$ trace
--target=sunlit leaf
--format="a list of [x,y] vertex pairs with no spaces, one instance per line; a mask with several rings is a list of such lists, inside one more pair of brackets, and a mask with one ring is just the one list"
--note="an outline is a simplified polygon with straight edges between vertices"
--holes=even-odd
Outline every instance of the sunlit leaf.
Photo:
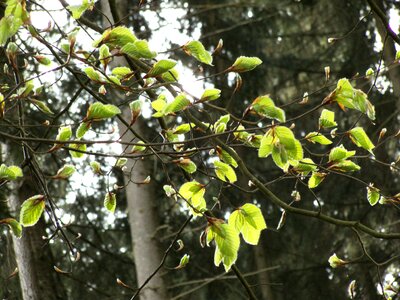
[[262,60],[257,57],[251,57],[241,56],[236,59],[236,60],[232,66],[228,69],[230,72],[234,72],[238,73],[250,71],[254,69],[263,62],[262,61]]
[[91,120],[95,121],[113,117],[116,115],[121,113],[121,111],[117,106],[110,104],[104,104],[100,102],[95,102],[89,106],[85,120],[87,121]]
[[349,132],[351,140],[359,147],[361,147],[365,149],[371,153],[373,153],[372,151],[375,147],[374,145],[369,138],[362,127],[356,127],[352,129]]
[[332,144],[332,141],[328,139],[328,138],[321,134],[317,132],[311,132],[304,137],[310,142],[314,143],[318,143],[322,145],[327,145]]
[[32,226],[36,224],[40,218],[45,208],[45,197],[42,195],[36,195],[32,197],[31,197],[23,202],[21,206],[20,217],[20,221],[22,226],[27,227]]
[[105,197],[104,200],[104,207],[109,211],[112,213],[114,213],[116,208],[116,197],[115,193],[112,192],[108,192]]
[[211,54],[206,50],[201,42],[197,41],[190,41],[182,47],[185,52],[189,55],[193,56],[194,58],[200,62],[210,65],[212,65],[212,61],[213,59]]

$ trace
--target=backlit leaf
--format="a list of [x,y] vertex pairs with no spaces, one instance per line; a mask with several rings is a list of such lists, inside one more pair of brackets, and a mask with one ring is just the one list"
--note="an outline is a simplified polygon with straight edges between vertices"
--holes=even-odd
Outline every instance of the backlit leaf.
[[183,46],[183,50],[189,55],[193,56],[194,58],[200,62],[210,65],[212,65],[212,61],[213,59],[210,53],[206,50],[201,42],[197,41],[191,41],[189,42]]
[[228,70],[231,72],[236,72],[238,73],[250,71],[252,70],[262,63],[262,60],[257,57],[252,57],[240,56]]
[[40,218],[45,208],[45,197],[42,195],[36,195],[32,197],[31,197],[23,202],[21,206],[20,217],[20,221],[22,226],[27,227],[32,226],[36,224]]

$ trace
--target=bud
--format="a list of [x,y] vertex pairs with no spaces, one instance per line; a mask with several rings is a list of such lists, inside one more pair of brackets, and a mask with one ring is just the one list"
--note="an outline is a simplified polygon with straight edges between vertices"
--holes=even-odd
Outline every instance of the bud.
[[328,261],[330,265],[332,268],[336,268],[344,265],[348,263],[347,262],[337,257],[338,256],[334,253],[329,259]]
[[330,77],[330,68],[331,67],[327,66],[324,68],[326,79],[326,81],[328,81]]

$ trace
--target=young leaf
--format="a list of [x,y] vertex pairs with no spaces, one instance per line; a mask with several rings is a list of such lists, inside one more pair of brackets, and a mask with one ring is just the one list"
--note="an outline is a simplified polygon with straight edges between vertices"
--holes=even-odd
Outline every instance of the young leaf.
[[70,139],[72,136],[72,131],[71,126],[67,125],[69,126],[62,126],[58,129],[58,133],[56,137],[56,140],[61,141],[65,141],[70,140]]
[[263,96],[258,97],[252,102],[251,109],[254,111],[258,114],[271,119],[275,119],[281,122],[285,122],[286,118],[285,116],[285,112],[280,108],[276,107],[273,101],[267,94]]
[[33,56],[38,63],[43,65],[48,66],[51,64],[51,60],[47,57],[42,55],[35,55]]
[[76,170],[75,166],[68,164],[67,164],[58,170],[58,171],[56,175],[51,178],[56,179],[66,179],[72,176],[76,171]]
[[350,137],[351,140],[359,147],[361,147],[365,149],[371,153],[373,153],[372,151],[375,147],[374,145],[369,138],[362,127],[356,127],[349,131]]
[[149,48],[148,42],[145,40],[138,40],[133,43],[129,43],[125,44],[126,45],[121,48],[121,52],[126,54],[134,58],[139,58],[152,59],[156,57],[158,52],[152,51]]
[[100,72],[96,70],[92,67],[86,67],[86,68],[82,70],[84,71],[88,78],[96,82],[102,82],[104,81],[104,77],[103,76]]
[[85,120],[86,121],[96,121],[104,119],[113,117],[116,115],[121,113],[120,109],[116,106],[111,104],[104,104],[100,102],[95,102],[89,106]]
[[265,158],[269,156],[272,152],[273,146],[276,140],[273,136],[273,134],[271,130],[270,130],[262,137],[258,152],[258,157],[263,158]]
[[195,164],[195,163],[188,158],[186,158],[178,161],[178,163],[179,167],[180,167],[188,173],[191,174],[195,172],[196,172],[197,168]]
[[174,67],[177,63],[177,62],[173,60],[163,59],[165,60],[161,60],[155,63],[148,73],[146,74],[146,78],[149,77],[156,77],[166,72],[167,72]]
[[95,174],[101,175],[103,174],[102,172],[100,163],[96,161],[92,161],[91,163],[90,161],[90,165],[92,170]]
[[193,215],[198,216],[196,215],[201,215],[200,212],[202,212],[205,208],[206,210],[206,203],[204,198],[205,190],[204,185],[201,184],[196,181],[192,181],[184,184],[180,187],[179,192],[179,196],[184,198],[185,200],[189,202],[190,206],[189,207]]
[[237,177],[235,172],[233,168],[229,165],[218,160],[217,159],[214,163],[216,176],[221,180],[227,182],[233,183],[237,181]]
[[102,65],[107,66],[111,60],[111,54],[109,48],[106,44],[103,44],[99,49],[99,59]]
[[162,80],[164,80],[166,82],[175,82],[179,79],[179,75],[178,71],[174,68],[171,69],[166,72],[161,75]]
[[5,164],[1,164],[0,169],[0,180],[8,180],[10,181],[18,179],[18,177],[22,177],[23,176],[22,169],[17,166],[10,166],[8,168]]
[[342,144],[339,146],[334,148],[330,151],[329,158],[329,162],[336,162],[347,159],[348,158],[355,155],[356,151],[347,151]]
[[340,161],[335,163],[329,167],[329,169],[338,170],[336,171],[344,172],[348,172],[359,171],[361,167],[355,163],[349,160],[340,160]]
[[233,72],[240,73],[250,71],[254,69],[263,62],[262,61],[262,60],[257,57],[251,57],[239,56],[241,57],[237,58],[233,65],[229,68],[227,69],[231,72]]
[[173,113],[184,110],[190,103],[190,101],[184,93],[180,93],[171,103],[168,103],[164,108],[164,113],[167,114]]
[[128,76],[129,75],[133,74],[133,72],[130,68],[126,67],[116,67],[112,69],[111,73],[119,78],[123,78]]
[[322,128],[327,128],[336,127],[337,125],[337,124],[334,119],[335,119],[335,114],[334,112],[327,109],[323,109],[320,116],[319,121],[319,126]]
[[221,93],[221,90],[217,89],[208,89],[204,91],[199,101],[197,102],[202,102],[211,101],[215,100],[219,98]]
[[91,123],[89,122],[82,122],[79,126],[76,131],[76,136],[79,140],[80,139],[87,133],[91,126]]
[[367,188],[367,198],[371,206],[372,206],[376,205],[379,201],[381,197],[381,196],[378,189],[372,186],[374,185],[370,184]]
[[83,158],[85,155],[84,150],[85,152],[87,148],[86,144],[71,144],[69,147],[76,150],[83,151],[81,152],[71,150],[69,151],[70,155],[74,158]]
[[21,206],[20,217],[20,221],[22,226],[27,227],[35,225],[38,221],[42,214],[45,208],[45,197],[42,195],[36,195],[32,197],[31,197],[23,202]]
[[108,192],[105,197],[104,202],[104,206],[109,212],[114,213],[116,208],[116,197],[115,193],[112,192]]
[[217,224],[210,227],[213,233],[216,244],[216,250],[215,254],[216,258],[214,261],[217,267],[222,261],[226,272],[228,272],[233,264],[236,262],[240,243],[239,235],[235,228],[229,224]]
[[313,188],[315,188],[325,179],[326,175],[325,173],[315,172],[313,172],[311,177],[309,179],[308,183],[308,187],[312,189]]
[[72,13],[72,17],[75,19],[79,19],[86,10],[92,10],[94,6],[94,0],[83,0],[81,5],[67,6],[67,9]]
[[346,264],[347,262],[341,259],[334,253],[333,256],[332,254],[328,260],[329,263],[332,268],[336,268]]
[[267,228],[264,218],[261,211],[257,206],[253,204],[247,203],[237,210],[232,213],[229,219],[229,224],[231,224],[236,230],[242,234],[244,240],[249,244],[253,245],[257,245],[258,243],[261,231]]
[[183,268],[188,264],[190,259],[190,255],[186,254],[181,258],[179,265],[173,269],[179,269]]
[[47,105],[45,102],[33,99],[32,99],[29,101],[41,111],[44,113],[52,115],[53,114],[54,114],[51,110]]
[[[226,151],[221,148],[222,147],[217,146],[216,150],[218,157],[219,155],[220,160],[230,165],[235,168],[239,166],[238,165],[235,159]],[[230,149],[236,153],[231,147]]]
[[310,158],[306,158],[298,162],[298,164],[292,169],[295,170],[297,172],[304,174],[302,175],[306,175],[310,172],[314,172],[317,171],[317,166]]
[[193,57],[200,62],[207,64],[212,66],[212,61],[213,59],[211,54],[207,51],[205,49],[202,43],[198,41],[190,41],[182,47],[185,53]]
[[22,234],[22,227],[20,223],[16,220],[12,218],[8,218],[0,220],[0,224],[4,224],[8,225],[11,229],[15,237],[20,238],[21,238]]
[[115,47],[122,47],[129,43],[134,43],[137,39],[136,37],[130,29],[123,26],[119,26],[112,29],[108,29],[102,34],[101,38],[93,43],[93,46],[96,47],[100,46],[102,43],[106,43],[110,46]]
[[327,145],[332,144],[332,141],[327,138],[323,135],[317,132],[309,132],[311,133],[307,134],[305,138],[310,142],[313,143],[318,143],[322,145]]
[[118,158],[115,164],[116,167],[122,168],[127,162],[128,161],[127,158]]

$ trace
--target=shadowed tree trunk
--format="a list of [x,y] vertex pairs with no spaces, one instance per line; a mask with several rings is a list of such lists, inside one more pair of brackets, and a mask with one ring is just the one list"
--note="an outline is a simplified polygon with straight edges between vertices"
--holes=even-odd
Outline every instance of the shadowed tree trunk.
[[[147,176],[153,174],[152,166],[148,160],[134,160],[132,159],[127,161],[125,178],[128,213],[136,272],[137,282],[138,286],[142,285],[156,269],[162,260],[162,250],[156,238],[156,231],[159,226],[159,222],[157,210],[157,199],[155,195],[156,188],[155,183],[145,184],[136,184],[136,182],[143,182]],[[159,300],[168,299],[165,284],[162,277],[157,273],[145,287],[140,294],[141,300]],[[119,131],[121,135],[125,133],[121,140],[124,142],[130,142],[134,140],[134,136],[122,122],[118,122]],[[119,15],[126,15],[128,6],[128,1],[124,0],[115,1],[116,8],[120,10]],[[114,20],[108,0],[102,0],[102,9],[105,14],[110,20]],[[147,128],[143,120],[138,120],[132,128],[140,134],[143,134]],[[127,65],[126,60],[119,58],[114,60],[110,65]],[[124,120],[130,120],[130,112],[128,108],[123,113]],[[125,97],[123,94],[119,93],[118,98]],[[109,26],[108,20],[105,20],[105,26]],[[125,150],[129,153],[130,148]]]

